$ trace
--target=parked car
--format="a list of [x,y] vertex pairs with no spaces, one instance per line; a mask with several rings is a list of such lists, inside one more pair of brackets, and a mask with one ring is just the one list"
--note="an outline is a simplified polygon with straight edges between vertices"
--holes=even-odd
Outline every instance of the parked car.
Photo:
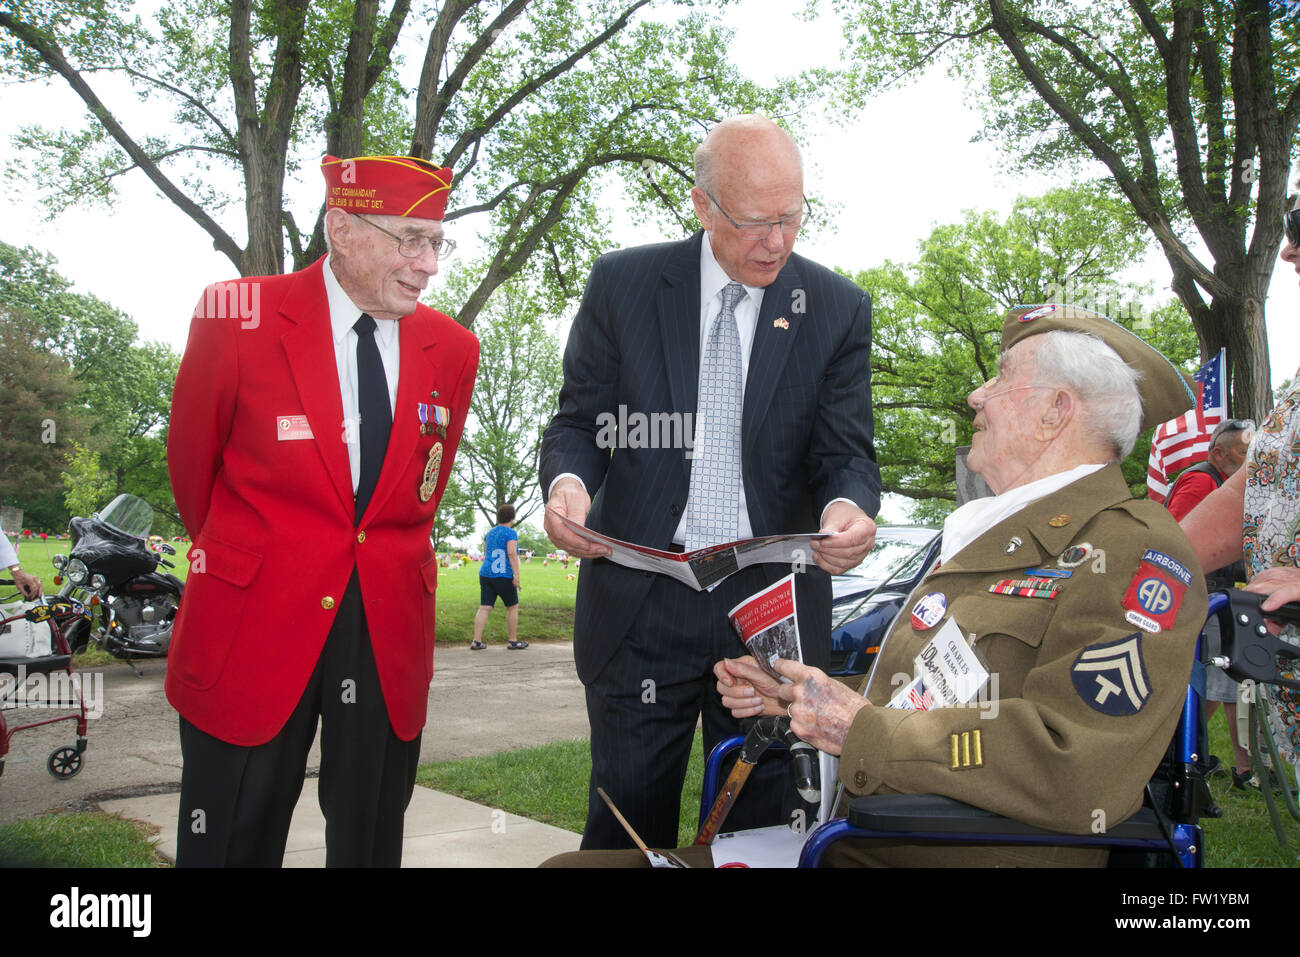
[[833,594],[830,675],[867,674],[881,640],[909,594],[937,560],[940,547],[940,529],[924,526],[883,526],[878,529],[875,547],[859,566],[832,578]]

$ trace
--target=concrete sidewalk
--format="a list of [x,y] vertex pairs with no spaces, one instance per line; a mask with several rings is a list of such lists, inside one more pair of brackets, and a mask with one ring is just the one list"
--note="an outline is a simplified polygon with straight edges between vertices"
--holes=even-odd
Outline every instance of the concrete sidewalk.
[[[417,785],[405,817],[403,867],[534,867],[555,854],[578,849],[581,835],[514,815]],[[308,778],[294,812],[284,862],[285,867],[323,867],[325,863],[325,822],[318,803],[316,778]],[[175,860],[179,793],[167,793],[102,802],[100,807],[106,812],[160,827],[158,849],[170,862]]]

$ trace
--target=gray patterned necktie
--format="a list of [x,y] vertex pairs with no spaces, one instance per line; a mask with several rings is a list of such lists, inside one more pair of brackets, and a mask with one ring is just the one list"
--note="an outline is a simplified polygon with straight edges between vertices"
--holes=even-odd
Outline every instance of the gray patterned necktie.
[[738,534],[738,510],[741,487],[741,427],[744,396],[739,337],[734,308],[746,293],[740,283],[731,282],[722,291],[722,306],[709,335],[701,364],[694,450],[687,506],[686,547],[687,551],[708,545],[734,541]]

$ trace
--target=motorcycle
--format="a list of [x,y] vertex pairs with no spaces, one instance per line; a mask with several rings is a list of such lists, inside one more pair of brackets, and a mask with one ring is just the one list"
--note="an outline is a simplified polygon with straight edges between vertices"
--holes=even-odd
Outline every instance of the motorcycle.
[[[134,495],[121,494],[95,515],[70,519],[70,554],[53,556],[60,596],[81,601],[92,615],[91,622],[77,622],[67,637],[73,652],[93,641],[114,657],[126,661],[139,676],[143,673],[132,663],[133,659],[166,657],[184,586],[176,576],[158,567],[176,567],[151,548],[148,542],[154,511],[148,503]],[[156,546],[158,552],[175,556],[175,549],[164,542]]]

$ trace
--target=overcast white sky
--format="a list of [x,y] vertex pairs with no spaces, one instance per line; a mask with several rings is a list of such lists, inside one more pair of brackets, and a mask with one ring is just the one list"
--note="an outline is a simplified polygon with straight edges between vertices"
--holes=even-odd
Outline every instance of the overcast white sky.
[[[881,94],[846,130],[826,126],[810,132],[801,145],[809,168],[807,191],[839,205],[832,228],[801,240],[799,251],[830,266],[860,269],[891,259],[904,262],[915,258],[916,244],[937,223],[955,221],[963,208],[989,208],[1005,213],[1019,194],[1040,192],[1052,185],[1049,180],[1029,181],[1008,176],[999,169],[994,147],[970,142],[981,126],[961,87],[937,71],[920,82]],[[214,251],[204,232],[157,193],[141,174],[134,174],[122,189],[123,200],[115,213],[98,208],[72,211],[48,223],[30,196],[13,188],[0,195],[0,241],[48,250],[59,258],[59,270],[75,281],[78,291],[93,293],[134,317],[144,337],[162,340],[181,351],[195,300],[205,284],[235,275],[228,260]],[[833,22],[807,24],[795,18],[789,0],[745,0],[726,14],[738,33],[731,52],[741,70],[761,80],[792,60],[790,51],[815,51],[833,65],[839,37]],[[0,87],[0,165],[13,157],[10,135],[21,125],[35,121],[80,124],[81,104],[61,83],[47,87]],[[1266,304],[1274,383],[1289,377],[1300,362],[1300,290],[1295,273],[1279,263]],[[1167,289],[1170,275],[1162,258],[1155,254],[1123,280],[1152,279],[1158,292]],[[119,89],[104,97],[111,106],[139,114],[135,101]],[[321,186],[317,171],[308,169],[299,188],[306,197]],[[238,230],[242,209],[222,217],[228,228]],[[436,278],[429,301],[437,306]],[[629,242],[652,237],[627,236]]]

